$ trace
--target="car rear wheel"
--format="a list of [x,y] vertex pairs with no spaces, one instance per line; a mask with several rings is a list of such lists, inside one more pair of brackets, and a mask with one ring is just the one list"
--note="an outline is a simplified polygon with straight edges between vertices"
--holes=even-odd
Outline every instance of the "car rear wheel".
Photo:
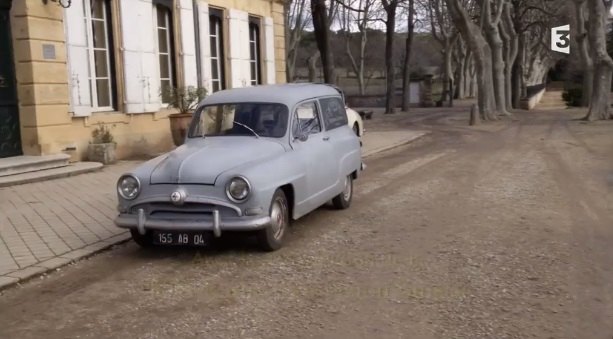
[[152,233],[149,231],[147,231],[144,236],[140,234],[137,229],[130,229],[131,236],[134,241],[135,242],[140,246],[146,248],[152,247],[153,245]]
[[266,251],[275,251],[282,247],[284,238],[289,224],[289,211],[287,199],[282,189],[277,189],[274,194],[272,199],[269,213],[271,220],[271,224],[267,227],[259,231],[258,236],[258,240],[261,248]]
[[353,193],[353,180],[352,175],[348,175],[346,178],[343,192],[333,198],[332,202],[335,208],[340,209],[347,209],[351,204]]

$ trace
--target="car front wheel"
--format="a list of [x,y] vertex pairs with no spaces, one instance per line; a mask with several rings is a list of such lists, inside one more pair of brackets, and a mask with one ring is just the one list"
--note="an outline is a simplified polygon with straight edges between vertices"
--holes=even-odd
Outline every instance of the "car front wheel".
[[347,209],[350,205],[352,200],[353,192],[353,180],[352,175],[348,175],[346,178],[343,192],[338,195],[334,197],[332,201],[335,208],[340,209]]
[[357,136],[359,137],[360,136],[359,131],[359,127],[358,123],[354,123],[353,128],[353,130],[356,135]]
[[271,220],[270,226],[260,230],[258,234],[258,241],[263,250],[268,251],[275,251],[282,247],[285,234],[289,225],[289,211],[287,199],[282,189],[277,189],[274,194],[272,199],[269,213]]

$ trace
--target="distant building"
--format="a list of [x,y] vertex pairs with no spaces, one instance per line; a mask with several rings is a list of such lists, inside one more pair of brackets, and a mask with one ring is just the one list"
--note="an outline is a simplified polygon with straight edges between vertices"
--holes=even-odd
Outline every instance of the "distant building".
[[[198,86],[214,92],[222,89],[280,82],[285,82],[284,25],[283,0],[28,0],[0,0],[0,157],[56,154],[68,148],[76,148],[79,159],[85,156],[93,127],[100,123],[109,125],[118,145],[117,154],[121,158],[137,154],[162,152],[171,149],[172,143],[167,115],[171,113],[160,91],[165,86]],[[70,8],[62,8],[59,4],[70,4]]]

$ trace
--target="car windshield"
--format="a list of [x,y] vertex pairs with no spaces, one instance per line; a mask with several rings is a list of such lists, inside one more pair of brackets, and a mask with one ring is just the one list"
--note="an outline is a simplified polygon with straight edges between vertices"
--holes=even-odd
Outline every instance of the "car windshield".
[[288,109],[286,105],[275,103],[234,103],[228,104],[202,106],[195,112],[189,134],[189,138],[215,136],[244,136],[265,137],[282,138],[286,133],[288,118]]

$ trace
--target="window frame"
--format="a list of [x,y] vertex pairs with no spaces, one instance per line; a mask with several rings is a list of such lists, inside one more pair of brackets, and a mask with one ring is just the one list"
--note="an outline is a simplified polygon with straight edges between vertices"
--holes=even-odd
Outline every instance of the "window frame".
[[[111,0],[86,0],[83,4],[83,17],[85,21],[88,64],[88,85],[90,94],[91,108],[91,112],[101,112],[116,111],[118,104],[118,100],[117,80],[115,62],[115,48],[113,24],[113,9]],[[98,98],[98,80],[106,80],[108,84],[109,106],[100,106]],[[103,28],[105,43],[105,48],[94,46],[94,31],[93,24],[95,21],[104,23]],[[97,68],[95,55],[97,51],[105,50],[106,60],[106,76],[97,76],[96,72]],[[102,2],[103,18],[92,18],[92,3],[97,1]]]
[[[262,46],[261,23],[261,18],[249,15],[249,26],[248,30],[249,36],[249,48],[250,56],[249,60],[250,66],[250,86],[262,85]],[[252,64],[255,64],[255,74],[253,74]],[[255,45],[252,50],[252,44]],[[252,54],[253,50],[256,53]],[[255,36],[251,35],[254,34]]]
[[304,104],[313,103],[316,110],[315,116],[319,123],[319,131],[315,133],[308,133],[309,136],[318,134],[324,132],[324,128],[323,121],[321,114],[318,100],[315,98],[311,99],[305,100],[296,104],[293,109],[291,120],[291,124],[290,128],[291,130],[292,140],[298,137],[294,131],[294,124],[297,120],[298,124],[298,129],[301,130],[301,125],[297,113],[298,108]]
[[[209,7],[209,33],[208,42],[210,46],[211,78],[211,93],[227,89],[226,83],[225,58],[225,31],[224,10],[219,8]],[[215,40],[215,56],[213,53],[213,45],[210,40],[214,38]],[[214,78],[213,68],[217,70],[217,78]],[[216,28],[214,35],[211,29],[214,24]],[[217,82],[218,88],[214,89]]]
[[[172,7],[169,7],[162,3],[154,2],[153,4],[154,10],[153,16],[155,35],[155,43],[159,78],[161,95],[160,96],[160,100],[162,104],[167,104],[169,103],[164,101],[164,92],[163,81],[168,81],[171,87],[177,87],[177,76],[175,52],[175,35],[173,15],[173,11]],[[162,78],[161,69],[162,71],[162,66],[160,58],[163,54],[168,56],[168,77]],[[160,41],[159,36],[160,30],[166,30],[166,36],[167,52],[160,52]],[[164,11],[164,16],[166,27],[160,26],[158,18],[160,9]]]

